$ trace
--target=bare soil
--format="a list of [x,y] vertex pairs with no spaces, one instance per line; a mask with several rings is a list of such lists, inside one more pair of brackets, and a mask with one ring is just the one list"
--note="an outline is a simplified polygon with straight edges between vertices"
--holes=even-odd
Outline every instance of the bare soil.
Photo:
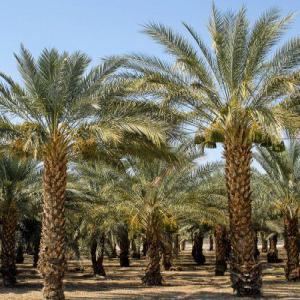
[[[107,278],[96,278],[92,276],[92,271],[89,260],[85,259],[81,262],[84,268],[84,271],[76,271],[76,267],[79,263],[75,261],[69,261],[68,266],[68,271],[65,277],[65,291],[66,299],[70,300],[89,299],[166,299],[237,299],[233,294],[228,271],[224,277],[218,277],[214,276],[214,252],[204,251],[208,262],[203,266],[197,266],[193,261],[190,254],[190,249],[181,253],[175,262],[176,266],[180,267],[181,271],[173,271],[163,272],[164,281],[164,285],[160,287],[146,287],[141,284],[141,276],[143,275],[146,263],[145,259],[136,260],[131,258],[131,265],[128,269],[119,267],[118,259],[105,259],[105,267],[107,274]],[[260,258],[263,268],[263,295],[260,299],[290,299],[288,300],[300,299],[300,282],[287,282],[284,277],[284,263],[274,264],[266,264],[266,255],[262,252]],[[0,300],[30,300],[41,299],[42,281],[36,269],[31,267],[31,256],[26,256],[25,264],[18,265],[18,284],[14,289],[10,289],[0,286]],[[284,258],[284,253],[281,248],[281,258]]]

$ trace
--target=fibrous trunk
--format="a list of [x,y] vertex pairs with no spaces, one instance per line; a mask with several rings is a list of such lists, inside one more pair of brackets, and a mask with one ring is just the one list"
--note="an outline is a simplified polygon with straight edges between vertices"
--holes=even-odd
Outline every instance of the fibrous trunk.
[[236,136],[227,136],[225,141],[224,150],[224,156],[226,160],[226,165],[225,169],[226,177],[226,182],[228,193],[228,200],[232,253],[230,261],[232,288],[236,291],[239,296],[256,296],[260,294],[261,283],[261,267],[258,263],[255,257],[255,251],[254,246],[255,234],[252,226],[251,215],[250,166],[252,156],[251,151],[251,146],[247,141],[247,135],[242,129],[236,133]]
[[209,235],[209,251],[213,251],[214,249],[214,240],[212,235]]
[[105,241],[105,236],[103,233],[100,237],[99,244],[95,238],[93,241],[92,241],[90,250],[92,263],[93,271],[94,275],[97,276],[106,276],[106,273],[103,264],[104,255]]
[[119,255],[120,261],[120,266],[123,267],[129,267],[129,252],[130,242],[128,236],[128,230],[127,225],[121,226],[120,226],[118,238],[119,238],[120,256]]
[[206,260],[204,255],[203,254],[203,240],[204,238],[202,233],[200,232],[199,232],[194,235],[192,250],[192,255],[195,261],[198,265],[202,265],[204,264]]
[[172,235],[170,232],[166,232],[164,236],[163,249],[162,254],[163,252],[162,262],[165,270],[170,270],[172,266],[173,255],[172,254],[173,249],[172,244]]
[[162,276],[160,270],[160,242],[158,238],[154,233],[148,240],[148,248],[147,253],[148,265],[147,265],[145,274],[142,279],[142,281],[145,285],[154,286],[162,285]]
[[260,231],[261,243],[262,245],[261,250],[263,253],[267,253],[268,251],[268,242],[264,232]]
[[226,228],[224,225],[218,224],[215,227],[215,250],[216,256],[215,271],[215,275],[218,276],[224,276],[224,274],[227,269],[226,257],[227,249],[227,233]]
[[2,217],[2,245],[1,250],[2,248],[1,261],[1,271],[2,275],[3,285],[7,287],[13,287],[16,282],[16,272],[15,255],[16,239],[17,219],[16,205],[13,201],[10,206],[6,212]]
[[65,249],[65,220],[64,209],[67,175],[67,146],[62,136],[58,134],[54,134],[49,144],[45,147],[44,158],[44,164],[43,185],[44,189],[43,202],[43,215],[41,241],[38,268],[44,280],[43,299],[60,300],[64,299],[63,284],[64,273],[66,268]]
[[281,261],[281,260],[278,259],[277,241],[277,233],[273,233],[269,238],[269,250],[267,254],[267,259],[268,263],[277,263]]
[[285,270],[285,275],[288,281],[289,280],[297,280],[300,278],[299,257],[298,234],[298,217],[297,215],[292,217],[288,214],[286,214],[284,220],[284,229],[285,247],[287,255],[287,260]]

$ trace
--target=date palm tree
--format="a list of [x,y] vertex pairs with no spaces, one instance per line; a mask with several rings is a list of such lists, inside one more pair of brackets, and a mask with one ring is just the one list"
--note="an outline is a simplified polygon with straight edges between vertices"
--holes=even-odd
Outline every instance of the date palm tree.
[[298,239],[299,238],[298,223],[300,204],[300,187],[299,183],[300,177],[300,143],[292,140],[285,151],[281,153],[274,153],[265,149],[259,149],[258,153],[254,153],[256,159],[267,173],[263,181],[269,190],[269,193],[276,202],[274,206],[283,214],[284,224],[284,233],[285,247],[287,255],[287,260],[285,270],[285,275],[288,280],[300,280],[299,252]]
[[252,149],[255,143],[281,150],[285,147],[280,138],[282,129],[288,127],[299,128],[299,116],[293,111],[298,99],[297,92],[300,76],[299,70],[300,56],[300,38],[292,38],[279,48],[274,48],[288,28],[293,17],[292,13],[282,18],[276,9],[269,10],[262,14],[251,27],[244,7],[235,13],[231,12],[222,13],[213,5],[208,29],[211,37],[212,47],[206,46],[199,34],[189,24],[183,24],[191,39],[175,32],[170,28],[161,24],[151,23],[144,27],[145,33],[164,47],[165,51],[174,58],[174,62],[168,62],[155,57],[143,55],[128,55],[125,66],[136,71],[137,87],[161,99],[162,105],[185,110],[187,114],[187,121],[197,128],[195,142],[200,143],[209,148],[215,148],[217,142],[223,143],[226,163],[225,172],[228,195],[231,242],[233,253],[231,261],[231,276],[232,286],[239,296],[256,295],[260,293],[261,283],[261,270],[254,254],[254,233],[251,221],[251,192],[250,188]]
[[[63,278],[66,265],[65,252],[65,204],[68,160],[73,159],[75,154],[81,154],[87,159],[94,153],[101,153],[102,157],[109,158],[114,150],[120,155],[128,150],[134,152],[141,145],[150,149],[163,146],[166,135],[166,129],[159,118],[160,111],[152,114],[156,116],[151,119],[151,112],[155,112],[155,105],[141,101],[129,96],[127,92],[130,84],[128,80],[112,76],[120,65],[114,61],[107,61],[87,72],[90,60],[84,53],[76,52],[71,54],[61,53],[54,49],[45,49],[36,60],[26,48],[22,46],[19,54],[15,56],[23,84],[19,84],[7,75],[1,73],[0,96],[0,109],[2,113],[14,116],[16,137],[9,146],[16,152],[24,152],[28,155],[33,155],[43,161],[43,186],[44,190],[42,230],[39,265],[39,270],[44,280],[43,297],[47,299],[59,300],[64,299],[63,286]],[[104,144],[108,146],[104,151]]]
[[[189,152],[188,147],[182,147],[177,153],[178,157],[183,156],[184,158],[179,159],[179,163],[169,163],[159,160],[150,161],[140,160],[129,160],[128,170],[130,170],[129,175],[122,184],[113,186],[113,190],[119,209],[129,215],[131,220],[131,226],[136,230],[138,229],[143,232],[146,238],[148,247],[147,253],[148,263],[142,282],[147,285],[162,285],[162,277],[160,269],[161,253],[163,253],[165,266],[172,262],[170,256],[169,249],[164,249],[169,247],[166,235],[175,230],[183,219],[194,214],[196,219],[200,222],[204,217],[211,218],[212,214],[208,200],[204,205],[199,199],[199,194],[195,190],[202,181],[205,186],[210,175],[219,169],[220,165],[217,163],[199,166],[192,160],[199,155],[198,150]],[[201,212],[195,213],[189,204],[193,199],[198,202],[198,208],[201,207]],[[185,156],[181,154],[186,151]]]
[[37,174],[36,164],[29,160],[21,160],[15,157],[2,153],[0,159],[0,208],[2,224],[1,269],[2,277],[4,286],[14,286],[16,282],[16,266],[15,255],[17,226],[21,216],[25,213],[25,209],[30,199],[30,195],[33,194],[32,187],[37,188],[38,178]]

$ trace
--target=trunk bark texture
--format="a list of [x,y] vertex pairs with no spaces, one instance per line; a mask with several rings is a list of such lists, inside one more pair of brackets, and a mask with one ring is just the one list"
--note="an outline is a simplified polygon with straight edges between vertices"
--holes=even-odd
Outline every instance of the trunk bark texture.
[[160,270],[160,242],[157,236],[153,235],[148,241],[147,246],[148,244],[148,249],[147,253],[148,263],[145,274],[142,279],[142,281],[145,285],[152,286],[157,286],[162,285],[162,276]]
[[261,285],[261,267],[258,263],[255,257],[255,250],[254,246],[255,240],[255,233],[252,227],[251,216],[251,202],[250,179],[251,175],[250,168],[251,158],[252,160],[251,146],[247,141],[247,132],[241,129],[236,132],[236,136],[225,136],[224,155],[226,162],[225,172],[226,176],[226,182],[228,193],[228,201],[232,252],[230,261],[231,277],[232,286],[238,296],[259,296]]
[[299,280],[300,276],[299,259],[298,234],[298,216],[291,217],[291,216],[287,214],[284,219],[284,229],[285,247],[287,255],[287,260],[285,268],[285,275],[287,280]]
[[120,256],[120,266],[123,267],[129,267],[130,263],[129,262],[129,254],[130,242],[128,236],[128,229],[127,225],[120,227],[119,234],[119,238]]
[[215,228],[215,250],[216,256],[215,271],[215,275],[218,276],[224,276],[225,272],[227,269],[226,255],[227,253],[227,234],[226,227],[223,225],[218,224]]
[[214,249],[214,242],[213,235],[209,235],[209,251],[213,251]]
[[263,253],[267,253],[268,251],[268,242],[266,236],[265,238],[265,233],[261,231],[260,234],[262,247],[261,248],[261,252]]
[[16,241],[17,219],[16,203],[12,203],[6,213],[2,217],[2,244],[1,265],[1,269],[3,284],[6,287],[13,287],[16,283],[16,270],[15,253]]
[[172,254],[173,249],[172,248],[172,233],[166,231],[163,246],[163,253],[162,262],[165,270],[170,270],[172,266],[173,255]]
[[67,146],[62,136],[58,134],[54,134],[49,144],[45,147],[44,158],[44,164],[43,185],[44,189],[43,208],[43,215],[41,239],[40,253],[39,257],[38,268],[44,280],[43,299],[60,300],[65,299],[63,289],[63,282],[64,274],[66,267],[65,250],[65,219],[64,210],[67,175]]
[[277,241],[277,233],[273,233],[269,238],[269,249],[267,255],[267,259],[268,263],[277,263],[281,261],[281,260],[278,259]]
[[203,254],[203,240],[204,238],[202,233],[200,232],[194,235],[193,245],[192,250],[192,255],[195,261],[198,265],[202,265],[204,264],[206,260],[204,255]]
[[100,238],[98,252],[97,250],[98,244],[95,238],[94,241],[93,239],[90,250],[92,263],[93,271],[95,276],[106,276],[106,273],[103,264],[104,255],[105,241],[105,236],[103,233]]

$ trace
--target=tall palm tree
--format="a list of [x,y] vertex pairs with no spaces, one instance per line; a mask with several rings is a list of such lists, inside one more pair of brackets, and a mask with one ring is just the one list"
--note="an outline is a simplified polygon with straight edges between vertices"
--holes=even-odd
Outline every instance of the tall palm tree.
[[200,143],[209,148],[216,147],[216,141],[224,144],[225,169],[228,192],[231,241],[233,252],[231,263],[231,274],[232,286],[239,296],[259,295],[261,286],[261,269],[254,255],[254,233],[251,222],[251,192],[250,188],[252,148],[256,143],[282,150],[284,146],[280,138],[281,129],[288,126],[299,128],[299,117],[292,111],[299,97],[293,96],[299,83],[300,39],[295,38],[288,41],[279,49],[274,48],[283,35],[292,19],[292,14],[282,18],[276,9],[267,10],[251,27],[248,21],[245,7],[237,12],[220,13],[213,4],[208,30],[211,37],[212,47],[208,47],[196,31],[189,24],[183,24],[189,35],[191,41],[186,37],[161,24],[150,23],[144,27],[144,32],[164,47],[165,51],[174,58],[174,63],[167,62],[155,57],[143,55],[129,55],[125,66],[136,71],[137,87],[161,99],[163,105],[187,111],[187,120],[197,128],[195,142]]
[[16,267],[15,263],[16,234],[18,221],[20,221],[20,216],[25,213],[24,210],[24,205],[30,198],[30,196],[33,192],[30,187],[34,186],[36,188],[37,179],[36,164],[31,161],[25,160],[20,161],[17,157],[13,157],[3,153],[0,158],[0,208],[2,224],[2,240],[1,269],[4,286],[14,286],[16,282]]
[[287,254],[287,260],[285,270],[286,278],[289,280],[300,280],[299,251],[298,240],[299,236],[298,227],[298,221],[300,205],[300,143],[292,140],[285,151],[281,153],[274,153],[265,149],[259,149],[258,153],[254,153],[256,159],[267,173],[263,181],[268,188],[273,199],[277,202],[275,206],[283,213],[284,223],[284,231],[285,247]]
[[[42,160],[44,165],[43,180],[44,193],[43,206],[43,217],[39,266],[39,270],[44,280],[43,298],[47,299],[64,300],[63,285],[63,280],[66,263],[65,254],[65,204],[68,160],[73,158],[75,154],[81,153],[87,158],[95,152],[100,153],[102,157],[109,158],[114,150],[120,155],[128,150],[133,152],[136,145],[147,147],[152,150],[156,146],[163,146],[166,136],[166,132],[163,128],[159,112],[153,113],[155,121],[150,116],[155,110],[155,106],[129,96],[125,102],[130,83],[125,79],[111,78],[120,65],[114,61],[107,61],[87,72],[90,60],[85,54],[78,52],[72,54],[64,53],[60,54],[56,49],[44,49],[38,59],[34,59],[28,50],[22,46],[20,54],[15,56],[20,74],[23,80],[22,84],[18,84],[10,77],[1,73],[2,81],[0,87],[0,109],[2,113],[16,116],[14,127],[17,137],[10,146],[16,151],[25,151],[28,155],[33,154]],[[109,145],[104,150],[103,144]]]

